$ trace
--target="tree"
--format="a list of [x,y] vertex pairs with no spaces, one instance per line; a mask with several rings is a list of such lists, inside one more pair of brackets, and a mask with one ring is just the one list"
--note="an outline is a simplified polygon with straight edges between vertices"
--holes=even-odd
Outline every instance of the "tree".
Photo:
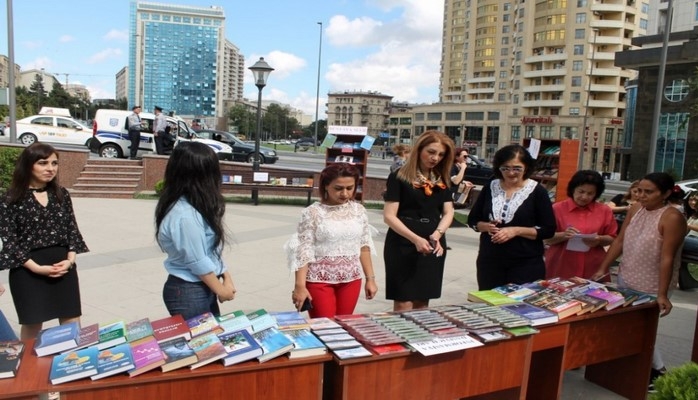
[[228,117],[229,125],[237,128],[238,134],[248,138],[251,137],[251,132],[256,131],[256,122],[254,123],[256,115],[248,110],[244,105],[234,105],[228,112]]
[[[322,142],[327,134],[327,120],[317,120],[318,130],[318,141]],[[304,129],[305,133],[305,136],[311,137],[315,137],[315,120],[307,127],[309,128]]]
[[34,80],[30,86],[29,91],[34,94],[36,101],[36,113],[38,113],[42,104],[45,104],[44,98],[46,97],[46,93],[42,75],[36,74]]

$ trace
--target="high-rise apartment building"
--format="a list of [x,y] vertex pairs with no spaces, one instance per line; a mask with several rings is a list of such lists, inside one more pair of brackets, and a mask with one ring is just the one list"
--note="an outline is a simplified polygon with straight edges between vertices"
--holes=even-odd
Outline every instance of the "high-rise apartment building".
[[221,93],[224,101],[237,101],[243,99],[244,89],[245,57],[240,52],[239,48],[229,41],[225,39],[224,46],[224,56],[223,61]]
[[223,81],[222,66],[224,62],[224,25],[225,17],[223,9],[217,6],[201,7],[132,1],[130,5],[129,28],[128,102],[130,107],[137,104],[142,106],[144,110],[152,111],[155,106],[161,106],[166,112],[173,111],[179,115],[191,117],[211,117],[223,115],[221,88]]
[[[485,149],[512,143],[521,143],[523,138],[558,139],[573,138],[582,139],[584,165],[604,172],[617,171],[621,159],[625,110],[625,84],[636,72],[614,66],[615,52],[630,49],[632,37],[645,34],[648,21],[648,1],[622,0],[503,0],[445,0],[440,90],[440,103],[458,104],[462,107],[448,106],[451,116],[441,127],[459,143],[467,141],[471,149],[482,157]],[[417,133],[425,128],[415,127]],[[496,141],[490,135],[497,135]]]
[[115,99],[128,98],[128,67],[124,66],[121,70],[119,70],[115,76]]
[[368,134],[377,138],[380,133],[388,129],[390,110],[390,105],[393,97],[373,91],[343,91],[328,93],[327,111],[327,125],[352,126],[368,127]]
[[[7,87],[9,86],[9,76],[10,66],[9,57],[2,55],[0,55],[0,88]],[[18,79],[20,72],[20,66],[16,64],[14,66],[14,73],[15,79]]]

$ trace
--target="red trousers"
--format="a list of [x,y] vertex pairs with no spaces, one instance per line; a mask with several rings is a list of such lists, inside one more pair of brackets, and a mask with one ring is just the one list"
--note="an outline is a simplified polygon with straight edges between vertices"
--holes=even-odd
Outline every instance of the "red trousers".
[[350,282],[333,284],[317,282],[307,282],[306,287],[312,297],[313,308],[309,312],[310,318],[323,317],[327,317],[331,318],[337,315],[352,314],[357,303],[362,284],[362,280],[358,279]]

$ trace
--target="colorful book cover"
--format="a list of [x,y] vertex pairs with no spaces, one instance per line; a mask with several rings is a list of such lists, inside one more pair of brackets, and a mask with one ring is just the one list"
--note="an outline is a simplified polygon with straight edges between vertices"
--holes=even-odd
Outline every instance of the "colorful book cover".
[[15,377],[20,366],[25,347],[24,343],[20,341],[0,341],[0,379]]
[[74,349],[80,349],[95,345],[99,343],[99,323],[95,323],[81,328],[78,341],[78,346]]
[[193,349],[189,346],[188,341],[182,337],[177,337],[172,339],[161,342],[160,347],[165,358],[165,363],[161,367],[162,372],[167,372],[190,365],[199,361]]
[[591,304],[591,308],[588,312],[592,313],[596,311],[605,307],[607,303],[607,301],[599,298],[590,296],[582,293],[583,294],[576,294],[573,298],[586,303]]
[[261,356],[264,353],[261,347],[247,330],[241,329],[242,330],[231,332],[225,332],[218,335],[219,339],[223,345],[228,354],[222,360],[224,365],[227,366],[235,364]]
[[366,135],[363,139],[360,145],[361,148],[370,151],[376,139],[375,137],[368,135]]
[[34,347],[36,355],[40,357],[43,356],[57,353],[77,347],[79,338],[80,328],[78,322],[73,322],[56,326],[45,329],[39,332],[36,339]]
[[129,374],[131,377],[136,376],[156,368],[164,364],[165,362],[164,356],[155,337],[151,336],[130,343],[131,348],[134,361],[135,368],[129,370]]
[[532,295],[537,292],[533,288],[517,284],[511,283],[506,285],[495,287],[493,290],[506,296],[512,299],[518,300],[520,301],[527,297]]
[[91,380],[95,380],[125,372],[126,372],[134,368],[135,366],[129,343],[123,343],[113,347],[99,351],[97,365],[97,374],[91,376]]
[[218,322],[214,315],[210,312],[206,312],[200,315],[187,319],[186,322],[191,333],[192,338],[205,334],[213,332],[220,329]]
[[329,329],[342,328],[337,322],[330,318],[324,317],[319,317],[315,318],[312,318],[308,320],[310,327],[312,331],[319,330]]
[[500,293],[493,290],[482,290],[480,291],[472,291],[468,293],[467,300],[475,302],[484,303],[497,306],[507,304],[519,303],[519,301],[515,299],[510,298],[505,295]]
[[217,317],[218,322],[224,332],[232,332],[244,329],[251,333],[252,331],[252,324],[246,314],[242,310],[238,310]]
[[294,348],[290,351],[289,356],[290,359],[321,355],[325,354],[327,350],[323,342],[318,339],[309,329],[291,329],[282,331],[294,344]]
[[61,354],[54,356],[49,376],[51,383],[55,385],[91,376],[97,374],[98,357],[99,351],[95,345],[87,348]]
[[147,318],[143,318],[138,320],[130,322],[126,325],[127,337],[128,341],[131,342],[153,335],[153,329],[149,319]]
[[99,342],[97,346],[101,350],[126,342],[126,326],[124,321],[117,321],[100,327],[99,332]]
[[271,327],[261,331],[257,331],[253,333],[253,338],[259,343],[263,350],[263,354],[257,358],[260,362],[264,362],[288,352],[294,347],[293,342],[286,336],[274,327]]
[[190,366],[192,370],[213,362],[222,358],[228,354],[225,348],[219,339],[216,333],[212,332],[206,334],[197,336],[192,339],[189,344],[196,354],[198,361]]
[[264,309],[259,309],[254,311],[247,314],[248,319],[252,322],[252,332],[258,332],[273,327],[277,327],[275,319]]
[[277,328],[280,330],[297,329],[303,329],[311,327],[309,323],[300,312],[293,310],[295,311],[282,311],[270,312],[269,314],[275,319]]
[[160,342],[161,342],[178,337],[182,337],[186,340],[191,340],[191,333],[187,324],[182,315],[175,315],[152,321],[151,325],[153,329],[153,336]]
[[321,144],[321,147],[327,148],[331,148],[335,143],[337,139],[336,135],[331,134],[327,134]]
[[355,347],[343,349],[333,350],[334,355],[341,360],[348,359],[365,357],[369,357],[373,355],[369,350],[362,346],[357,346],[359,347]]
[[555,312],[526,303],[515,304],[503,305],[502,308],[521,316],[530,320],[532,326],[536,326],[546,324],[558,322],[558,317]]
[[623,305],[625,301],[625,299],[623,295],[617,292],[608,291],[600,288],[592,289],[584,293],[592,297],[595,297],[604,300],[608,302],[605,306],[605,310],[612,310]]

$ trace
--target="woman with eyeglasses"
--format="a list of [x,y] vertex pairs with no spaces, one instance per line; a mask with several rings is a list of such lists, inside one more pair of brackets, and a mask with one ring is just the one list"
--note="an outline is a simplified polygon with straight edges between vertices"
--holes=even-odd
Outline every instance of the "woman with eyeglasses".
[[503,147],[494,154],[493,164],[495,178],[489,184],[484,186],[469,214],[468,223],[475,231],[481,233],[478,257],[476,263],[479,290],[487,290],[510,283],[525,283],[545,278],[544,247],[543,240],[554,236],[556,225],[551,202],[547,190],[530,177],[534,171],[535,161],[523,146],[516,144]]
[[[568,184],[567,191],[568,198],[553,205],[557,226],[557,231],[551,239],[545,241],[549,246],[545,253],[546,273],[546,278],[560,277],[566,279],[574,276],[589,279],[596,271],[600,263],[604,260],[606,253],[605,247],[611,244],[616,237],[617,225],[610,207],[597,201],[602,194],[605,188],[604,180],[598,172],[590,170],[583,170],[575,173]],[[575,241],[579,234],[594,235],[581,239],[582,247],[570,246],[570,240]],[[606,275],[603,281],[610,281]]]

